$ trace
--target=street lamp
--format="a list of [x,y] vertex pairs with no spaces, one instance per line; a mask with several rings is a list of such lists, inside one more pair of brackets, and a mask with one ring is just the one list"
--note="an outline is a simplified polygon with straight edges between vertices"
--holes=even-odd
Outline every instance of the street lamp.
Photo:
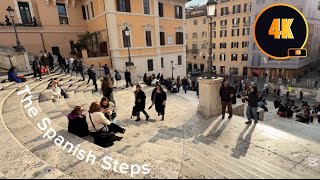
[[23,52],[25,51],[23,47],[22,47],[20,42],[18,36],[15,23],[14,20],[14,10],[11,6],[7,6],[9,7],[5,10],[7,10],[9,14],[12,19],[12,22],[13,24],[16,37],[16,42],[17,46],[16,48],[16,52]]
[[174,78],[173,73],[174,69],[173,65],[173,61],[171,61],[172,67],[172,80]]
[[125,34],[127,38],[128,53],[128,62],[126,64],[127,68],[129,66],[133,66],[133,63],[131,62],[130,47],[131,46],[130,41],[130,31],[128,27],[127,27],[124,29],[125,33]]
[[216,6],[218,4],[216,0],[208,0],[206,4],[207,6],[207,15],[210,20],[210,24],[209,22],[210,28],[210,32],[209,51],[209,55],[207,65],[208,71],[210,75],[210,80],[212,77],[212,69],[213,63],[212,48],[212,37],[213,39],[212,33],[213,17],[215,16]]

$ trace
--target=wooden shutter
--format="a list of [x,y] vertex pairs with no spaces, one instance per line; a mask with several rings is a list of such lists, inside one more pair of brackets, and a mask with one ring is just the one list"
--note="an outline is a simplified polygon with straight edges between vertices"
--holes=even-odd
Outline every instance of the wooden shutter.
[[120,0],[116,0],[117,11],[120,11]]
[[183,17],[183,13],[182,8],[183,7],[179,6],[179,9],[180,19],[184,18]]
[[131,12],[131,5],[130,0],[125,0],[126,6],[126,12]]

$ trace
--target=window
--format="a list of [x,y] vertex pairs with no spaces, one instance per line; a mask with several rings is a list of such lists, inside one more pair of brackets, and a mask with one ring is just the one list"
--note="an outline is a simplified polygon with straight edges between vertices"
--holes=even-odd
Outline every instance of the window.
[[192,44],[192,48],[193,50],[197,50],[197,44]]
[[248,54],[242,54],[242,61],[248,61]]
[[183,32],[176,32],[176,44],[183,44]]
[[220,21],[221,25],[222,26],[227,26],[227,20],[222,20]]
[[197,25],[197,20],[194,20],[194,25]]
[[203,24],[206,24],[206,18],[203,19]]
[[87,20],[87,18],[85,6],[82,6],[82,10],[83,20]]
[[243,36],[251,34],[250,33],[250,28],[243,28]]
[[165,33],[164,32],[160,32],[160,45],[163,46],[165,45]]
[[149,59],[148,61],[147,59],[148,68],[148,72],[149,72],[154,70],[153,65],[153,59]]
[[238,57],[237,54],[232,54],[231,57],[231,61],[237,61],[238,58],[236,57]]
[[69,24],[66,10],[65,5],[66,4],[58,4],[57,2],[56,6],[57,4],[57,9],[59,17],[60,24]]
[[22,21],[22,24],[33,24],[30,10],[29,5],[29,3],[27,2],[18,2],[19,9]]
[[145,32],[146,38],[146,46],[148,46],[148,47],[152,46],[152,42],[151,31],[147,31]]
[[70,41],[70,46],[71,52],[75,52],[76,51],[75,46],[75,41]]
[[91,19],[89,11],[89,7],[90,6],[86,5],[86,11],[88,20],[90,20]]
[[198,65],[196,64],[194,64],[194,69],[198,69]]
[[143,0],[144,14],[150,14],[150,0]]
[[214,50],[216,46],[215,45],[217,44],[213,43],[212,42],[212,47]]
[[233,28],[234,27],[238,27],[239,26],[240,18],[234,18],[232,21]]
[[93,1],[90,2],[90,3],[92,15],[92,18],[95,17],[93,3]]
[[232,29],[232,36],[239,36],[240,30],[238,29]]
[[164,60],[165,59],[161,58],[161,68],[164,68]]
[[225,8],[221,8],[221,16],[224,16],[229,14],[228,7],[223,7]]
[[116,1],[117,7],[117,11],[122,12],[131,12],[131,7],[130,0],[118,0]]
[[226,55],[224,54],[220,54],[220,61],[225,61],[226,59]]
[[244,17],[243,20],[244,25],[249,25],[250,23],[250,16],[246,17]]
[[126,36],[125,30],[122,30],[123,42],[123,47],[127,48],[125,47],[131,47],[130,38],[131,38],[129,34],[129,37]]
[[248,48],[249,46],[249,41],[244,41],[246,42],[242,42],[242,48]]
[[212,31],[212,37],[215,38],[216,38],[216,31]]
[[206,56],[203,56],[203,59],[206,59]]
[[238,44],[240,43],[237,42],[232,42],[231,44],[231,48],[238,48]]
[[195,61],[197,57],[195,55],[194,57]]
[[182,11],[182,7],[180,6],[175,6],[175,18],[178,19],[182,19],[183,18]]
[[178,57],[178,65],[182,65],[182,56],[180,54]]
[[202,32],[202,38],[207,38],[207,32],[203,31],[205,32]]
[[220,37],[227,37],[227,30],[221,30],[220,33]]
[[197,33],[195,31],[193,34],[193,38],[196,39],[197,37]]
[[164,16],[163,9],[163,3],[158,2],[160,3],[158,3],[159,17],[163,17]]
[[[172,45],[173,43],[173,37],[174,36],[170,35],[166,37],[168,38],[167,44],[169,45]],[[183,37],[182,36],[182,38],[183,38]],[[183,39],[182,40],[183,42]],[[182,44],[183,44],[183,43],[182,42]]]
[[225,66],[220,66],[220,72],[221,74],[225,74]]
[[241,5],[234,5],[233,8],[233,14],[237,14],[241,12]]
[[216,22],[215,20],[212,24],[212,28],[216,28]]
[[206,43],[202,43],[201,48],[202,49],[206,49]]
[[225,43],[220,43],[220,49],[226,49],[227,48],[227,44]]
[[252,66],[260,66],[261,62],[261,56],[259,55],[253,55],[252,58]]
[[244,12],[250,12],[251,10],[251,3],[245,3],[244,6]]

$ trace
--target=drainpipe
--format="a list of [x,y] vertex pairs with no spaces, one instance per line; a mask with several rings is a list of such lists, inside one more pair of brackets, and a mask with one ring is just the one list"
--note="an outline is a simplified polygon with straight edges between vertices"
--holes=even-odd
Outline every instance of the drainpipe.
[[44,41],[43,35],[44,34],[40,33],[41,38],[44,51],[46,51],[46,49]]

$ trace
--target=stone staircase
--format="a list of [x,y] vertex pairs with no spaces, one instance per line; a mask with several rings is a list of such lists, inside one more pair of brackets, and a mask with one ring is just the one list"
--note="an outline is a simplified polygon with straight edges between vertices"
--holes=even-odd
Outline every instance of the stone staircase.
[[[67,75],[61,75],[53,73],[40,81],[31,80],[22,84],[10,84],[0,91],[0,104],[2,108],[0,114],[0,144],[3,148],[0,152],[0,175],[9,178],[104,178],[112,179],[130,178],[177,178],[181,179],[192,178],[239,178],[243,179],[254,178],[271,178],[275,179],[279,178],[320,177],[320,170],[315,168],[306,168],[302,162],[309,152],[319,152],[318,144],[289,134],[282,131],[278,131],[266,125],[260,124],[250,127],[244,126],[244,119],[240,117],[235,117],[231,120],[222,120],[215,118],[205,119],[196,113],[196,95],[191,92],[187,94],[168,94],[168,98],[165,121],[159,121],[154,111],[149,111],[152,118],[149,122],[144,121],[136,122],[130,119],[131,109],[134,101],[132,89],[117,90],[114,96],[117,104],[117,123],[127,129],[121,141],[108,148],[102,148],[93,144],[91,137],[80,138],[67,132],[68,122],[66,115],[71,112],[75,105],[82,105],[87,111],[92,101],[100,101],[101,93],[92,93],[93,86],[73,76]],[[44,117],[49,117],[52,121],[50,127],[56,131],[57,136],[61,136],[67,141],[75,145],[80,145],[81,149],[87,152],[91,150],[96,157],[96,162],[92,165],[84,161],[80,161],[70,153],[65,151],[43,135],[44,131],[40,130],[37,125]],[[150,173],[146,175],[140,173],[132,177],[130,173],[124,174],[114,170],[105,170],[101,168],[104,156],[109,156],[120,163],[150,165]],[[56,102],[40,100],[39,96],[47,86],[49,80],[55,77],[59,78],[63,89],[67,91],[70,97],[66,99],[61,98]],[[274,149],[280,148],[278,153],[284,157],[289,153],[291,158],[296,149],[288,149],[283,146],[296,142],[299,146],[307,145],[308,151],[302,153],[301,157],[283,159],[266,157],[264,153],[255,154],[262,151],[250,149],[265,148],[264,144],[275,145]],[[33,95],[32,106],[39,110],[36,117],[28,116],[28,111],[21,102],[25,95],[17,95],[17,90],[21,90],[27,83]],[[151,103],[149,98],[153,88],[144,86],[143,89],[147,95],[147,106]],[[255,143],[252,148],[249,146],[251,141]],[[270,130],[277,133],[269,135]],[[284,165],[290,160],[290,166]]]

